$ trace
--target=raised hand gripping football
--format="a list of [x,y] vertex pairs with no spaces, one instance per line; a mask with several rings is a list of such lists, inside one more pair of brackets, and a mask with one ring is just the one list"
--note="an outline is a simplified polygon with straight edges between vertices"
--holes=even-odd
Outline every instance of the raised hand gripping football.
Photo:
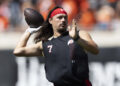
[[26,22],[29,26],[27,30],[25,31],[28,32],[31,34],[36,32],[40,29],[42,24],[44,21],[43,16],[37,11],[31,8],[27,8],[24,10],[24,14]]

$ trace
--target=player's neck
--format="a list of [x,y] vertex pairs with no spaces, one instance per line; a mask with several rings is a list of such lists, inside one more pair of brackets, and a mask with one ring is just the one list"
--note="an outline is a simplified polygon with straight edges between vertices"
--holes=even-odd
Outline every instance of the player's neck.
[[54,32],[54,33],[53,37],[56,38],[62,35],[58,32]]
[[67,32],[66,29],[62,29],[64,30],[60,30],[56,31],[55,29],[53,36],[55,38],[59,37],[59,36],[63,35]]

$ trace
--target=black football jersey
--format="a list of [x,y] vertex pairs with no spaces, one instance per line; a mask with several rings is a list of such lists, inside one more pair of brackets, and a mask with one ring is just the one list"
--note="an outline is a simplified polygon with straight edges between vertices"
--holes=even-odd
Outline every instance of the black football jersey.
[[89,78],[88,77],[88,71],[89,73],[88,64],[88,57],[86,53],[80,45],[76,42],[68,35],[63,35],[65,36],[61,36],[57,38],[53,38],[52,40],[49,40],[45,42],[43,42],[43,50],[45,58],[45,66],[46,76],[49,81],[55,83],[63,83],[67,85],[67,84],[76,83],[82,82],[80,81],[83,79]]

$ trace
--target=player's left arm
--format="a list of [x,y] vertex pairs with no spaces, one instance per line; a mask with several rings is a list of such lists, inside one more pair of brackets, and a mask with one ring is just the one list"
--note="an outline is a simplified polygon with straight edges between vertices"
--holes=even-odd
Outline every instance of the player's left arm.
[[87,31],[80,30],[78,34],[79,38],[77,41],[80,45],[81,46],[87,51],[93,54],[98,54],[99,53],[99,49],[97,45],[93,40],[90,35]]
[[[80,47],[81,46],[87,51],[93,54],[98,54],[99,53],[99,49],[97,45],[92,39],[90,35],[87,31],[81,30],[80,30],[78,34],[77,29],[76,21],[73,19],[72,23],[72,27],[71,28],[69,27],[68,29],[70,37],[74,39],[74,40],[78,42],[79,45],[80,43]],[[76,40],[76,38],[77,38],[77,39]]]

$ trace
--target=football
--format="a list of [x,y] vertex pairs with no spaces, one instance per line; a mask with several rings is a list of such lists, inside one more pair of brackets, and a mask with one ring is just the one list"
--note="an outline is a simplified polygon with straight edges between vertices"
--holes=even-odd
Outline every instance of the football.
[[26,8],[24,11],[25,20],[30,27],[32,28],[36,28],[40,26],[44,21],[43,16],[37,11],[31,8]]

